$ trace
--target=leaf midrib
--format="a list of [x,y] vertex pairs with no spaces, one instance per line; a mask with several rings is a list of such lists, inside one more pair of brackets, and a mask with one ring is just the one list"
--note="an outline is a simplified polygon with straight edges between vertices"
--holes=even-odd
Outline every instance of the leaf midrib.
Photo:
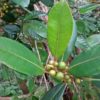
[[34,65],[40,69],[44,71],[43,69],[36,64],[25,58],[15,53],[8,51],[6,51],[0,48],[0,51],[2,51],[12,55],[17,57],[30,63],[33,65]]
[[82,62],[80,62],[76,64],[71,67],[70,66],[70,70],[75,67],[77,67],[77,66],[85,63],[88,62],[95,60],[99,58],[100,58],[100,56],[97,56],[97,57],[86,60],[85,60]]
[[[60,30],[61,26],[61,16],[60,18],[61,14],[60,14],[58,22],[58,28],[57,33],[56,31],[57,36],[55,44],[56,44],[55,47],[55,55],[57,55],[57,49],[58,51],[60,46],[61,48],[61,43],[59,43],[59,41],[61,37],[60,37],[62,33],[61,32],[61,28]],[[61,11],[59,12],[62,12],[62,8],[60,9]]]

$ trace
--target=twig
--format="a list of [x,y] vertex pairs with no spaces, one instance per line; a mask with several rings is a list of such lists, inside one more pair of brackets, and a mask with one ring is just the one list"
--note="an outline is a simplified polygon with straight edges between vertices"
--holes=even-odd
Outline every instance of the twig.
[[[43,75],[41,79],[40,84],[41,85],[44,78],[44,80],[46,84],[46,88],[48,92],[48,85],[46,81],[45,75]],[[46,64],[46,66],[49,60],[50,55],[48,55],[47,59]]]
[[37,45],[37,41],[35,39],[35,46],[38,57],[41,62],[41,58],[39,52]]
[[73,80],[73,85],[78,95],[79,100],[82,100],[82,98],[81,98],[79,90],[77,86]]
[[[38,57],[41,62],[41,59],[38,48],[36,39],[35,42],[35,46]],[[44,78],[44,83],[45,81],[47,92],[48,90],[48,84],[46,79],[45,74],[43,74],[42,79],[43,80]],[[41,81],[41,83],[42,83],[42,82]]]
[[24,7],[22,7],[24,10],[30,14],[33,14],[31,11]]
[[[47,65],[47,64],[49,60],[49,54],[46,61],[46,66]],[[40,82],[40,86],[41,85],[43,80],[43,75]],[[45,69],[46,67],[45,65]]]
[[43,74],[40,81],[40,86],[42,84],[43,78]]
[[49,90],[48,83],[46,79],[45,74],[43,76],[46,87],[47,92]]
[[48,54],[50,59],[53,59],[53,57],[48,47],[47,43],[44,42],[43,45]]

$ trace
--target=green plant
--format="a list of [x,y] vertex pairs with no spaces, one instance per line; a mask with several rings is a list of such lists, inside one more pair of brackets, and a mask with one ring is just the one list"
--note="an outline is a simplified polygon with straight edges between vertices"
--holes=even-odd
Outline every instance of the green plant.
[[[81,28],[85,27],[83,26],[78,26],[81,24],[85,23],[84,21],[79,19],[80,20],[75,21],[72,15],[72,12],[70,8],[68,3],[64,0],[59,1],[55,5],[53,0],[49,0],[49,5],[46,0],[41,0],[44,4],[50,7],[51,5],[51,8],[48,14],[48,21],[47,23],[43,21],[40,17],[41,15],[44,18],[45,15],[47,17],[46,13],[35,11],[37,12],[32,12],[31,3],[36,2],[35,0],[27,0],[23,1],[19,0],[11,0],[7,3],[11,3],[15,8],[7,12],[13,12],[16,8],[16,3],[20,9],[21,12],[17,13],[18,14],[16,20],[14,20],[19,25],[16,25],[13,21],[9,21],[2,18],[2,20],[7,24],[3,26],[4,32],[4,36],[0,37],[0,62],[5,65],[9,68],[15,71],[16,71],[17,77],[16,79],[22,90],[23,85],[24,83],[24,89],[28,91],[29,95],[25,96],[25,99],[36,100],[73,100],[98,100],[98,98],[99,90],[94,86],[95,84],[94,82],[98,83],[100,80],[100,76],[98,76],[100,73],[100,65],[99,67],[100,61],[100,47],[99,42],[93,46],[89,46],[83,50],[81,49],[79,45],[76,45],[75,41],[77,37],[77,26],[78,28],[78,32],[82,31]],[[91,6],[92,8],[86,8],[84,12],[82,8],[79,10],[81,15],[81,13],[86,13],[91,10],[95,9],[98,5],[94,5],[96,6]],[[15,99],[21,98],[23,100],[24,96],[18,96],[19,97]],[[88,38],[86,42],[87,44],[90,43]],[[81,50],[77,53],[78,49]],[[25,88],[26,84],[28,88]],[[6,95],[10,96],[10,93]],[[72,98],[73,99],[68,99],[68,98]],[[23,82],[22,86],[21,82]],[[50,86],[53,85],[53,87]],[[16,11],[15,14],[16,16]],[[66,94],[67,91],[67,96]]]

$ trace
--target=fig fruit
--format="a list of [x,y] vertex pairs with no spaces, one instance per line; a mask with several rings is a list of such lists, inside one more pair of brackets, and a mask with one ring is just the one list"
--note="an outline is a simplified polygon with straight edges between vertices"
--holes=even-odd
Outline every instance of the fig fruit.
[[69,78],[70,80],[70,76],[68,75],[66,75],[65,78],[66,79],[68,80]]
[[50,70],[49,73],[51,76],[55,76],[56,75],[56,71],[54,70]]
[[64,78],[64,74],[61,72],[57,72],[56,77],[56,79],[61,80],[65,79]]
[[58,68],[62,70],[66,69],[66,63],[64,62],[60,62],[58,66]]
[[72,81],[71,79],[68,79],[68,80],[69,85]]
[[55,61],[54,64],[55,67],[58,66],[58,62]]
[[46,67],[47,70],[53,69],[55,67],[53,65],[49,65],[49,63]]
[[67,65],[66,68],[67,72],[69,69],[69,67]]
[[54,63],[54,60],[50,60],[49,63],[51,65],[55,64]]
[[81,81],[78,77],[76,80],[77,85],[78,84],[82,83],[81,82]]

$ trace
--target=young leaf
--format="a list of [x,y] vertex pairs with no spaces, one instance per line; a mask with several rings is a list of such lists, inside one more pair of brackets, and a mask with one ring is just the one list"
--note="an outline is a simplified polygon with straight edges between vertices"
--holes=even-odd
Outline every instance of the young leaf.
[[42,67],[42,64],[41,63],[32,52],[25,47],[21,44],[13,40],[2,37],[0,37],[0,62],[15,70],[24,74],[30,75],[30,76],[34,75],[35,76],[43,74],[44,70]]
[[100,74],[100,45],[97,45],[95,46],[84,52],[83,52],[73,60],[70,66],[71,66],[71,67],[69,71],[70,73],[77,77],[84,77],[91,76],[95,75]]
[[11,0],[18,5],[22,6],[23,7],[28,7],[28,6],[30,2],[30,0]]
[[62,100],[62,96],[66,87],[66,85],[62,83],[59,84],[55,86],[55,87],[51,89],[46,93],[42,99],[43,100]]
[[73,31],[73,20],[71,12],[69,7],[67,3],[62,1],[62,2],[57,3],[51,10],[49,13],[48,20],[48,33],[47,37],[48,41],[48,44],[53,55],[58,58],[63,55],[63,54],[65,50],[68,45],[70,39]]

